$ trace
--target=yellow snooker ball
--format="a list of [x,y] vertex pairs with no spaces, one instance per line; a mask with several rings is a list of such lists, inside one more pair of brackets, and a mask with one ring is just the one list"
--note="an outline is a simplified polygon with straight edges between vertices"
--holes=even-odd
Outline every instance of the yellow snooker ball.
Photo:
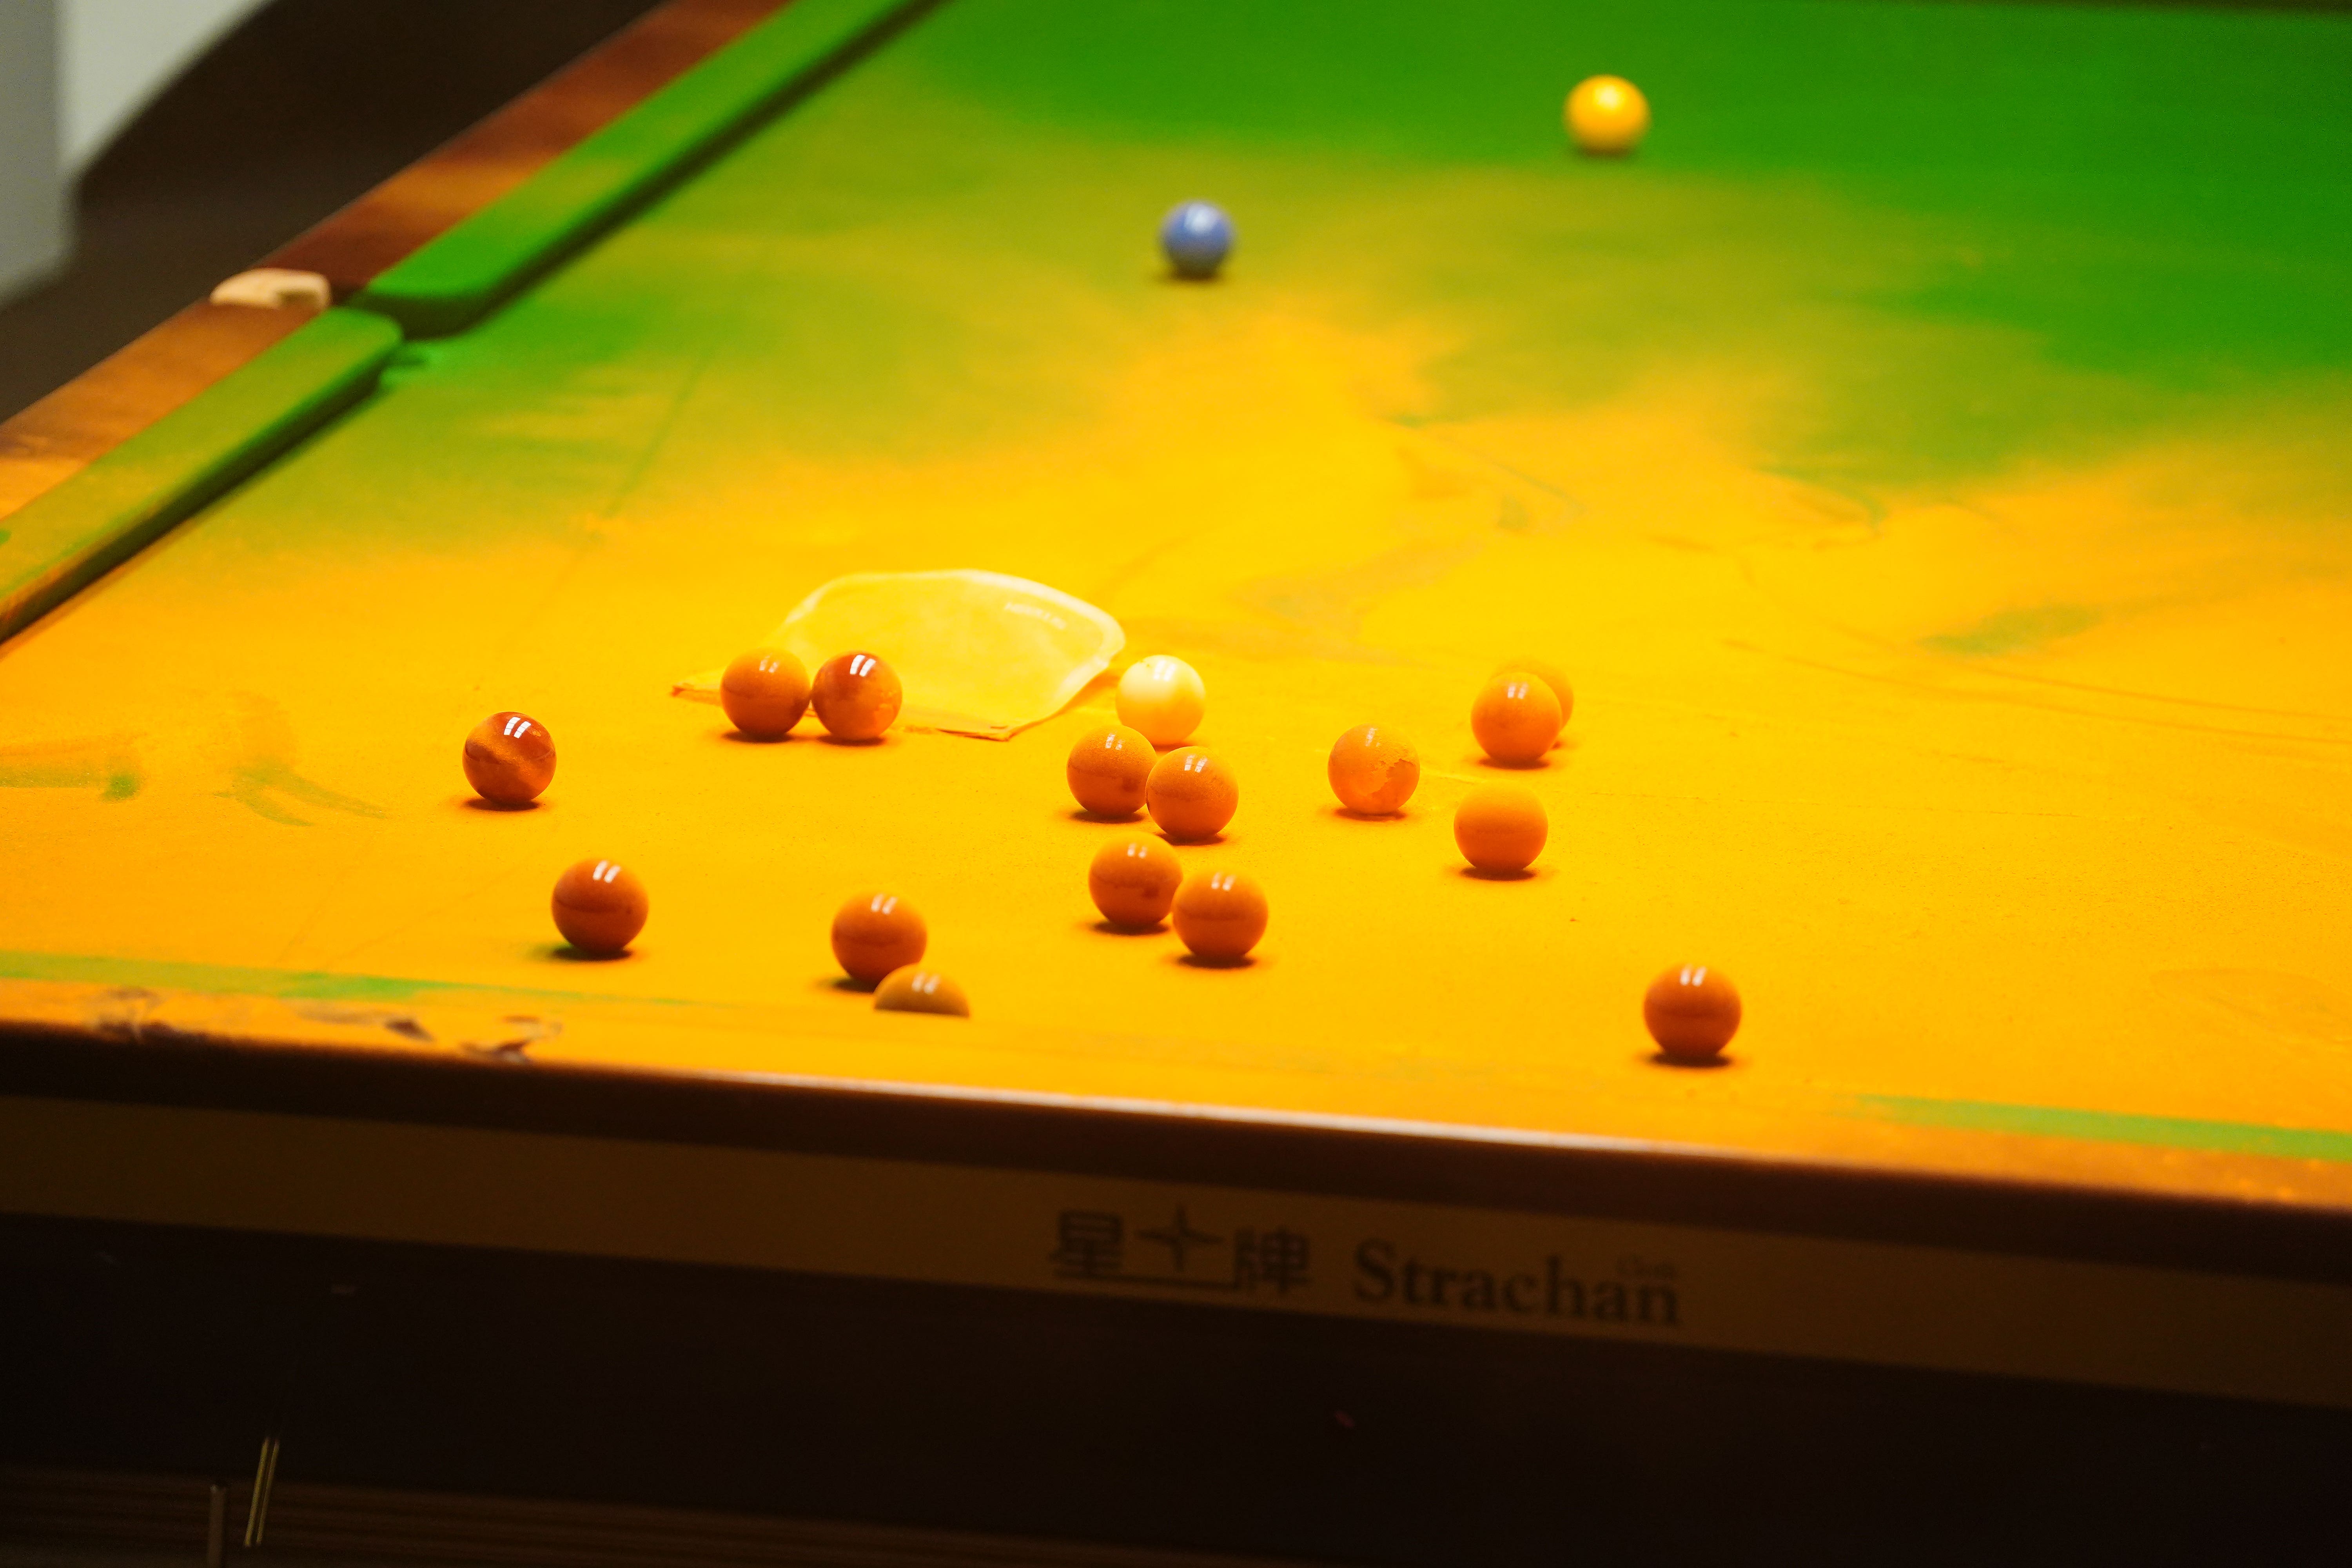
[[965,994],[954,980],[938,972],[911,964],[893,970],[877,984],[874,1005],[877,1010],[929,1014],[967,1017],[971,1014]]
[[1579,149],[1588,153],[1620,154],[1631,152],[1643,140],[1651,123],[1650,110],[1643,94],[1630,82],[1614,76],[1601,75],[1590,78],[1578,84],[1567,99],[1564,121]]

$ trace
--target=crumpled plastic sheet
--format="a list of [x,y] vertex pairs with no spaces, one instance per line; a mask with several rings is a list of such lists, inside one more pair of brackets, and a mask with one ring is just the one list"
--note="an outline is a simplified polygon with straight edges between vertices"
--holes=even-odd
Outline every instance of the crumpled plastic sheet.
[[[897,670],[906,692],[900,722],[910,727],[1002,740],[1055,715],[1107,668],[1125,645],[1125,632],[1106,612],[1050,586],[979,569],[891,574],[855,574],[832,580],[808,595],[760,646],[782,647],[802,660],[811,673],[837,654],[858,649],[877,656]],[[713,669],[674,683],[673,695],[716,703],[722,669]]]

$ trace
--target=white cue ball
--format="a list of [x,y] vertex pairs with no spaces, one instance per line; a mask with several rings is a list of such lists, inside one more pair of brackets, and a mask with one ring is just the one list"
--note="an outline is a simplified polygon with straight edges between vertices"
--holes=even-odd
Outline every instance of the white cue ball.
[[1201,677],[1189,664],[1164,654],[1145,658],[1128,668],[1118,683],[1116,702],[1119,721],[1143,733],[1157,747],[1180,745],[1193,733],[1205,713],[1205,689]]

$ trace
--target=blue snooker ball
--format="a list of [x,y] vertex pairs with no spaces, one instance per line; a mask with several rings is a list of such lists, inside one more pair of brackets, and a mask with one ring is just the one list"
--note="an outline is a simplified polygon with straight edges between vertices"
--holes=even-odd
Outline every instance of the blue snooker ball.
[[1234,233],[1233,222],[1222,209],[1205,201],[1183,202],[1170,212],[1160,227],[1160,243],[1176,275],[1189,279],[1205,279],[1214,276],[1233,247]]

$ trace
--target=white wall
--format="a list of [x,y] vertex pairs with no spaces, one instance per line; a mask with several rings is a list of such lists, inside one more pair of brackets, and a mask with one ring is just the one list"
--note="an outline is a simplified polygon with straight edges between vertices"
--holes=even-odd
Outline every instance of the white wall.
[[61,262],[67,241],[66,209],[58,153],[55,20],[50,0],[0,0],[0,300],[37,281]]
[[[124,125],[195,58],[264,0],[55,0],[62,54],[61,152],[68,179],[79,174]],[[0,0],[0,8],[19,4],[38,6],[48,0]]]
[[205,48],[266,0],[0,0],[0,302],[31,286],[62,264],[71,243],[69,195],[73,183],[114,136]]

